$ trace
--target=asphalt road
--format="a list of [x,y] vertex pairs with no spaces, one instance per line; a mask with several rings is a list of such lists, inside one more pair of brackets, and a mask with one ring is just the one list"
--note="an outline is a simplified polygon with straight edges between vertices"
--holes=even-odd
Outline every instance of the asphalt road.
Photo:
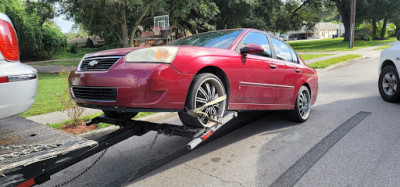
[[[311,116],[307,122],[300,124],[287,121],[286,112],[252,113],[242,113],[240,117],[205,144],[190,152],[183,148],[190,140],[186,138],[159,136],[150,152],[146,155],[149,145],[153,140],[155,133],[149,133],[141,137],[133,137],[110,148],[96,165],[82,176],[66,186],[119,186],[123,185],[138,186],[290,186],[396,186],[400,183],[400,130],[399,103],[387,103],[380,98],[377,88],[377,69],[379,58],[373,57],[340,68],[320,73],[320,87],[317,102],[312,108]],[[101,154],[99,153],[52,176],[52,180],[41,186],[53,186],[68,180],[78,174],[91,164]],[[177,116],[165,120],[164,122],[179,123]]]

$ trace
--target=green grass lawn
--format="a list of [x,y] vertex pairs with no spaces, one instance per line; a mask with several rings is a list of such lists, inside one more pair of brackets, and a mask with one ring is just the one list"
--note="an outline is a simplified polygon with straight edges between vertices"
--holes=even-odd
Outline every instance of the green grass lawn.
[[303,60],[307,60],[316,58],[320,58],[321,57],[333,55],[334,54],[300,54],[300,56]]
[[396,37],[391,37],[384,40],[380,40],[366,41],[356,40],[353,49],[348,49],[349,43],[347,42],[342,42],[343,38],[316,40],[294,41],[287,42],[298,52],[315,52],[320,51],[324,52],[329,51],[349,51],[367,47],[369,47],[383,44],[396,41]]
[[65,61],[51,62],[46,62],[36,63],[32,65],[47,66],[51,65],[56,66],[66,66],[64,67],[77,66],[79,64],[80,60],[69,60]]
[[388,44],[390,45],[384,45],[375,49],[376,50],[381,50],[389,48],[392,44]]
[[325,68],[332,65],[349,60],[361,57],[361,55],[357,55],[351,54],[350,55],[346,55],[329,59],[327,60],[317,62],[309,64],[307,65],[313,68]]
[[62,105],[58,97],[66,93],[63,90],[66,83],[62,77],[58,74],[43,73],[39,73],[38,78],[38,88],[34,103],[30,110],[29,110],[19,115],[22,117],[27,117],[47,113],[58,111],[62,109]]

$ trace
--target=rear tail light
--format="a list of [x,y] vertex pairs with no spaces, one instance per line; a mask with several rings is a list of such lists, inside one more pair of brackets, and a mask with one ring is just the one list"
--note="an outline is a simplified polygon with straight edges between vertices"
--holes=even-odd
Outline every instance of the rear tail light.
[[17,37],[15,31],[13,27],[9,22],[2,20],[0,20],[0,51],[4,58],[9,61],[18,61],[19,59],[19,49]]
[[4,83],[8,82],[8,77],[0,77],[0,83]]

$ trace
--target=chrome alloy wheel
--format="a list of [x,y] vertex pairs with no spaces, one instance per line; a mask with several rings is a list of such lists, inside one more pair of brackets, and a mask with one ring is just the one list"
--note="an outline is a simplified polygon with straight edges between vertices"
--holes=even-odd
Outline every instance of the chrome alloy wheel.
[[[221,96],[226,95],[224,87],[220,81],[213,78],[208,78],[204,80],[203,80],[200,85],[197,89],[195,97],[195,102],[194,104],[195,108],[199,108],[203,106],[207,103],[212,101],[220,97]],[[226,100],[224,100],[216,104],[209,106],[202,110],[202,111],[210,117],[222,117],[222,116],[225,112]],[[201,115],[203,116],[198,118],[199,122],[205,126],[210,125],[208,119],[205,115]]]
[[397,77],[392,73],[388,72],[388,74],[387,72],[382,80],[382,85],[383,91],[384,91],[386,95],[390,96],[394,95],[397,89]]
[[310,113],[311,107],[311,103],[310,94],[307,89],[305,90],[303,90],[298,96],[297,102],[298,110],[299,114],[302,119],[307,119]]

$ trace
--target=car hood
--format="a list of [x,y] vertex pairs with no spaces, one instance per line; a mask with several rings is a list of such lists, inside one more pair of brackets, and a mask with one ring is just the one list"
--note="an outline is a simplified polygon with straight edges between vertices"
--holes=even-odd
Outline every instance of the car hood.
[[84,59],[85,58],[93,57],[106,56],[124,56],[130,52],[142,48],[137,47],[135,48],[123,48],[115,49],[100,51],[92,53],[85,55]]
[[[186,57],[184,58],[195,58],[199,56],[208,55],[218,55],[225,54],[225,56],[227,52],[233,53],[235,52],[230,50],[224,49],[212,48],[208,47],[204,47],[186,46],[174,46],[172,47],[176,47],[180,48],[178,54],[184,56]],[[136,47],[134,48],[123,48],[115,49],[100,51],[92,53],[85,55],[84,59],[85,58],[95,57],[106,56],[124,56],[130,52],[136,50],[144,48],[142,47]]]

